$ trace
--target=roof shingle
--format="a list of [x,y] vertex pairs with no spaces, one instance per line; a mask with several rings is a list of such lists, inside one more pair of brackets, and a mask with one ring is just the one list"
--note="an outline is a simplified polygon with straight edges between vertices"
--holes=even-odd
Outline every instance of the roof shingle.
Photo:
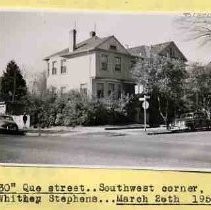
[[154,54],[158,54],[173,42],[165,42],[163,43],[148,46],[144,45],[143,45],[136,47],[128,49],[128,50],[131,54],[136,56],[138,55],[142,57],[149,57],[150,53]]
[[135,56],[140,56],[144,58],[150,57],[150,56],[154,54],[155,55],[161,54],[159,55],[161,55],[164,49],[173,44],[178,50],[181,55],[186,62],[187,60],[180,50],[178,48],[173,41],[168,41],[170,42],[166,42],[158,44],[147,46],[143,45],[136,47],[128,49],[128,52]]
[[69,48],[66,48],[49,56],[48,56],[43,60],[47,60],[51,58],[51,57],[58,56],[63,56],[74,55],[80,53],[89,51],[97,48],[97,46],[98,46],[106,40],[110,38],[112,36],[101,38],[97,36],[95,36],[76,44],[76,48],[73,52],[69,52]]

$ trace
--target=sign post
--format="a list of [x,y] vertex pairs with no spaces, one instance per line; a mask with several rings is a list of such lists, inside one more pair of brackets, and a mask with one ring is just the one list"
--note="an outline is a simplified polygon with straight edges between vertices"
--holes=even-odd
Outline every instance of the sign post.
[[147,121],[147,115],[146,111],[149,107],[149,102],[145,99],[149,99],[151,97],[149,96],[144,95],[144,98],[139,98],[139,101],[143,101],[142,106],[144,110],[144,129],[146,133]]

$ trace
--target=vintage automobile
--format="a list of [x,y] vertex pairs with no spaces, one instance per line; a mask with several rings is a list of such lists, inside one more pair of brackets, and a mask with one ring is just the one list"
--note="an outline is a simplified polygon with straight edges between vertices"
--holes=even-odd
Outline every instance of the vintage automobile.
[[0,115],[0,131],[18,131],[18,126],[15,122],[11,116],[7,115]]
[[174,122],[172,123],[171,128],[172,129],[184,130],[185,129],[191,130],[202,129],[209,129],[211,125],[211,121],[208,117],[206,113],[202,112],[188,112],[190,113],[185,113],[180,116],[180,118],[176,118]]

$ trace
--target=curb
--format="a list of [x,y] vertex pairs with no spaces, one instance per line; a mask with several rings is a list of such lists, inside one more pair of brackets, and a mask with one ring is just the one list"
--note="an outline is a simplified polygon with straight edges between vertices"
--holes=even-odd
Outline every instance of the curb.
[[[113,127],[107,127],[103,130],[116,130],[131,129],[144,129],[144,126],[142,125],[140,126],[127,126]],[[149,126],[146,127],[149,128]]]
[[147,135],[154,135],[167,134],[171,134],[176,132],[168,131],[163,131],[161,132],[148,132]]

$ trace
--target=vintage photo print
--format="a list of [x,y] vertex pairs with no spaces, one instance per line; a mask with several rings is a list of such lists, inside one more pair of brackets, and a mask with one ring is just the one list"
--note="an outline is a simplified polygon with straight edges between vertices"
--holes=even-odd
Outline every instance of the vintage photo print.
[[211,116],[211,60],[209,51],[211,38],[211,20],[209,14],[186,13],[152,13],[142,14],[90,12],[20,11],[1,10],[0,15],[0,164],[9,164],[46,165],[59,166],[140,168],[178,170],[211,170],[210,140]]

